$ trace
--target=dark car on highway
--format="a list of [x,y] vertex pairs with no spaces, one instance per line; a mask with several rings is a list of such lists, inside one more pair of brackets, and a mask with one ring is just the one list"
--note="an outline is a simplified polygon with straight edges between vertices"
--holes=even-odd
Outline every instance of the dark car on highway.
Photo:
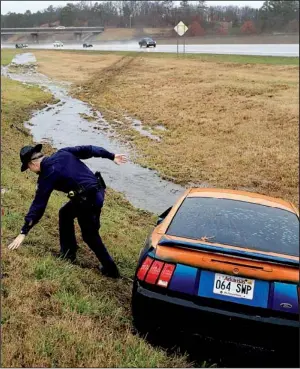
[[18,43],[20,44],[16,44],[15,47],[16,48],[24,48],[28,47],[28,44]]
[[139,41],[139,46],[141,47],[145,46],[146,47],[151,47],[149,46],[156,47],[156,42],[151,38],[144,38]]
[[83,46],[85,48],[93,47],[93,45],[91,44],[84,43]]
[[150,234],[140,254],[133,285],[132,302],[133,321],[137,330],[143,334],[161,329],[168,331],[187,331],[210,339],[279,352],[288,358],[295,357],[299,349],[299,212],[293,204],[287,201],[245,191],[226,190],[213,188],[193,188],[187,190],[172,207],[167,210],[160,217],[155,228]]

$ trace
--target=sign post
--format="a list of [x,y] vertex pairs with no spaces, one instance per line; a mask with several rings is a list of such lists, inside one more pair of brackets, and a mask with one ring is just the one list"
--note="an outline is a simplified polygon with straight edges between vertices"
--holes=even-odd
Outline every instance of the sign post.
[[[176,30],[177,35],[182,36],[185,34],[188,29],[188,28],[181,20],[174,28],[175,32]],[[179,52],[178,38],[177,36],[177,57]],[[184,44],[183,51],[185,54],[185,37],[184,40]]]

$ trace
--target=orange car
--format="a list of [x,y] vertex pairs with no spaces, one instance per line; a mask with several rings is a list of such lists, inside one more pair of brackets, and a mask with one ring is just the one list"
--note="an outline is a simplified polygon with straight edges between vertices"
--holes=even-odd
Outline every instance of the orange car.
[[141,251],[135,276],[132,297],[132,311],[134,323],[137,329],[143,333],[162,327],[188,331],[212,338],[270,349],[283,349],[287,354],[287,348],[292,355],[298,355],[299,341],[299,212],[292,203],[250,192],[216,189],[193,188],[187,190],[174,206],[161,215],[155,228]]

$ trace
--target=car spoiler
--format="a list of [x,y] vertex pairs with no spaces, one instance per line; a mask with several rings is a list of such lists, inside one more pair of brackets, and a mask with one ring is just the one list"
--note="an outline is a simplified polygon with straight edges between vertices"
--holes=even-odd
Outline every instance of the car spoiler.
[[197,243],[179,240],[171,240],[164,237],[158,243],[159,246],[165,246],[181,248],[186,248],[195,250],[199,250],[210,251],[225,254],[229,254],[235,256],[239,256],[253,259],[258,260],[264,260],[270,262],[281,264],[288,266],[295,266],[299,267],[299,259],[295,260],[279,256],[269,255],[258,253],[256,252],[239,250],[233,247],[231,248],[224,248],[220,246],[211,245],[202,243],[201,242]]

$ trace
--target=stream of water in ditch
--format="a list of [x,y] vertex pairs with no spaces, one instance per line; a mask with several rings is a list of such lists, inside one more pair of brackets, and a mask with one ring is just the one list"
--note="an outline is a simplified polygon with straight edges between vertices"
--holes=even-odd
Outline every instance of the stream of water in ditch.
[[[10,78],[26,84],[34,84],[50,91],[59,102],[48,106],[41,110],[35,112],[30,120],[24,126],[29,129],[35,142],[49,142],[56,150],[67,146],[86,145],[94,145],[103,147],[109,151],[128,155],[129,161],[124,165],[119,166],[107,159],[94,158],[86,160],[86,164],[94,171],[100,170],[108,186],[117,191],[122,192],[132,205],[141,209],[157,214],[162,212],[172,205],[186,188],[162,179],[157,172],[143,167],[133,162],[134,153],[129,149],[128,145],[121,143],[111,125],[105,120],[100,112],[95,110],[86,103],[71,97],[68,93],[69,84],[55,82],[41,74],[37,73],[33,64],[37,61],[32,53],[25,53],[16,55],[11,65],[28,66],[19,73],[10,71],[9,67],[1,67],[1,74]],[[83,117],[89,116],[88,120]]]

